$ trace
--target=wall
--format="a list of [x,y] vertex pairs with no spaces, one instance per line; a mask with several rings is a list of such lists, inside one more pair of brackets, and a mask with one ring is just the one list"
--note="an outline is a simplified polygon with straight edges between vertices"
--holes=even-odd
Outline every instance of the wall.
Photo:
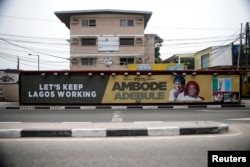
[[155,62],[155,35],[153,34],[145,34],[144,43],[144,60],[145,58],[144,63],[147,64],[154,64]]
[[16,102],[20,101],[19,100],[19,85],[17,84],[5,84],[4,87],[4,92],[5,98],[4,96],[5,101]]
[[232,49],[231,44],[230,46],[226,46],[214,47],[213,48],[211,59],[211,65],[212,67],[219,66],[228,66],[232,65]]
[[[211,55],[212,49],[212,47],[210,47],[208,48],[195,53],[195,69],[201,69],[201,58],[203,55],[210,54]],[[211,57],[210,55],[209,61],[210,59],[209,63],[211,63]],[[211,64],[209,65],[211,68]]]
[[[107,104],[135,104],[139,103],[144,104],[156,104],[179,103],[217,103],[240,102],[240,76],[236,74],[227,74],[225,73],[214,76],[213,71],[210,73],[203,71],[197,71],[197,74],[193,75],[190,71],[186,71],[185,75],[179,74],[185,72],[174,71],[180,75],[173,75],[173,71],[139,71],[127,71],[126,76],[124,72],[114,71],[100,75],[102,71],[93,73],[91,76],[86,72],[69,73],[69,76],[65,76],[62,72],[58,76],[54,76],[53,73],[48,73],[45,77],[38,73],[23,73],[20,77],[20,91],[21,95],[20,104],[32,104],[71,105],[75,104],[80,105]],[[173,97],[176,91],[174,82],[177,78],[179,82],[186,81],[183,85],[183,90],[178,97],[174,98]],[[187,85],[194,84],[198,94],[192,95],[189,91],[192,89]]]

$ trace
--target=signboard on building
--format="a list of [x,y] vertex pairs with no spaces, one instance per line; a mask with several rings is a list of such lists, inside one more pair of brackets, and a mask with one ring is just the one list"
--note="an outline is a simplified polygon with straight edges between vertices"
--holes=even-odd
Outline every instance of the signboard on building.
[[214,76],[209,74],[195,75],[184,75],[162,74],[164,73],[145,75],[138,75],[134,74],[128,75],[123,75],[119,74],[115,75],[98,75],[76,74],[67,76],[61,75],[57,76],[51,75],[44,76],[35,74],[31,74],[25,75],[25,73],[20,75],[20,104],[49,104],[53,105],[68,104],[70,105],[75,104],[79,105],[94,104],[156,104],[179,103],[203,103],[226,102],[239,102],[240,83],[240,79],[239,75],[222,75]]
[[119,37],[107,36],[101,36],[103,37],[98,37],[98,51],[119,51]]
[[15,83],[19,82],[18,81],[18,74],[16,73],[11,73],[3,71],[0,71],[0,84]]
[[184,64],[169,63],[166,63],[162,64],[127,64],[127,69],[130,70],[151,70],[155,71],[172,70],[184,70]]

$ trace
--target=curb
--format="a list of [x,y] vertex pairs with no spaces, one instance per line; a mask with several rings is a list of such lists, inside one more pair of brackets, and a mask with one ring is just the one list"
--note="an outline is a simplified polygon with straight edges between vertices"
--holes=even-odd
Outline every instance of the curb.
[[0,107],[0,109],[6,109],[6,110],[10,109],[29,110],[37,110],[41,109],[46,110],[59,110],[72,109],[81,110],[100,109],[165,109],[180,109],[199,108],[214,108],[233,107],[246,107],[246,105],[242,104],[223,104],[221,105],[172,105],[174,106],[169,105],[165,105],[153,106],[155,105],[149,106],[143,106],[139,105],[133,106],[16,106]]
[[132,129],[134,128],[126,129],[107,129],[103,128],[97,129],[77,129],[59,130],[53,129],[55,130],[35,129],[37,130],[29,129],[1,129],[0,132],[0,138],[11,138],[34,137],[106,137],[139,136],[174,136],[183,135],[206,134],[212,134],[225,133],[229,131],[229,126],[226,124],[221,124],[221,125],[213,127],[166,127],[154,128],[150,128]]

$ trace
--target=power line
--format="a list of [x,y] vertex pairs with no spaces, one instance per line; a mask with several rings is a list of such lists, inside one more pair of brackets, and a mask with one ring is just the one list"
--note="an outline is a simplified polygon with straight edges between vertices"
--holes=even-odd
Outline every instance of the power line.
[[46,37],[32,36],[26,36],[20,35],[6,34],[0,33],[0,35],[5,36],[13,37],[22,38],[26,38],[31,39],[29,38],[33,39],[46,40],[52,40],[55,41],[53,40],[60,41],[64,41],[64,42],[68,39],[63,38],[53,37]]
[[36,51],[32,49],[19,45],[18,45],[7,40],[2,38],[0,38],[0,40],[4,41],[17,47],[19,47],[33,52],[46,55],[49,56],[61,59],[65,59],[67,60],[69,59],[65,58],[53,55],[47,53],[39,52],[41,51]]
[[212,31],[219,30],[224,30],[222,31],[227,30],[231,30],[229,31],[234,30],[238,28],[204,28],[190,27],[169,27],[155,26],[149,26],[146,28],[152,28],[163,29],[167,29],[182,30],[206,30],[204,31],[210,30],[214,30]]
[[[20,60],[20,64],[26,65],[28,66],[37,67],[36,65],[32,65],[35,63],[37,63],[37,60],[29,58],[21,57],[23,56],[18,56],[6,53],[0,52],[0,58],[3,59],[7,60],[8,61],[15,62],[15,63],[17,62],[17,58],[21,59]],[[55,67],[55,65],[57,66],[66,67],[64,66],[66,65],[70,65],[68,64],[69,62],[47,61],[41,61],[40,64],[43,68],[48,68]],[[33,63],[31,64],[29,63]],[[63,65],[64,63],[65,65]]]
[[18,19],[28,20],[37,21],[42,21],[49,22],[60,23],[60,22],[56,20],[43,19],[39,19],[24,17],[14,16],[4,15],[0,14],[0,17],[4,17]]

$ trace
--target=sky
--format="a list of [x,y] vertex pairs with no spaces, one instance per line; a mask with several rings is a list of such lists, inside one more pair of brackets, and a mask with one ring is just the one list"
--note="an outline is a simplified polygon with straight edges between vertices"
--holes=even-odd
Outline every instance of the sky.
[[146,34],[158,34],[164,41],[160,51],[163,60],[175,54],[192,53],[207,48],[211,46],[226,45],[232,42],[239,43],[239,38],[241,23],[243,23],[243,33],[246,22],[250,22],[250,0],[92,0],[88,1],[84,0],[0,0],[0,69],[17,69],[17,61],[19,57],[20,70],[38,70],[38,56],[40,60],[40,70],[65,70],[69,69],[69,46],[68,42],[70,31],[54,14],[55,11],[80,10],[103,9],[137,10],[142,11],[151,11],[152,15],[145,30]]

